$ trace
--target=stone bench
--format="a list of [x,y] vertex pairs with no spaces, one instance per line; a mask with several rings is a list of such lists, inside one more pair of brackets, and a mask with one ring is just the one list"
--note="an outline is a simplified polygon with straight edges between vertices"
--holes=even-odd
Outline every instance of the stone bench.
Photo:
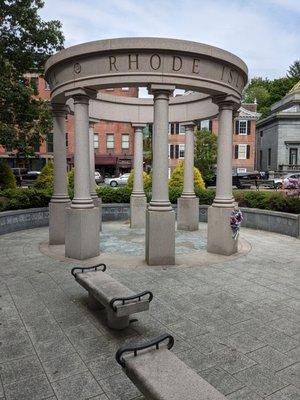
[[[116,354],[116,360],[122,367],[125,373],[148,400],[223,400],[227,398],[218,391],[182,361],[170,350],[174,343],[174,338],[168,334],[164,334],[148,342],[134,346],[124,346],[119,349]],[[124,358],[124,353],[132,353],[126,355]],[[166,344],[160,344],[168,340]]]
[[107,312],[107,323],[110,328],[119,330],[128,327],[130,320],[130,315],[140,312],[145,311],[149,309],[149,304],[153,298],[152,292],[146,291],[136,294],[106,273],[106,264],[101,264],[91,267],[74,267],[71,272],[78,283],[88,291],[89,295],[89,307],[93,309],[105,308]]

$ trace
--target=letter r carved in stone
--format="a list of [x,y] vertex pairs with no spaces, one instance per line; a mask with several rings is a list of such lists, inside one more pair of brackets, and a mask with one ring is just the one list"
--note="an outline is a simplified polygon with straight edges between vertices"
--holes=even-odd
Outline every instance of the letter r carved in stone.
[[109,56],[109,65],[110,71],[113,71],[113,67],[115,71],[119,71],[118,70],[116,66],[116,57],[114,56]]

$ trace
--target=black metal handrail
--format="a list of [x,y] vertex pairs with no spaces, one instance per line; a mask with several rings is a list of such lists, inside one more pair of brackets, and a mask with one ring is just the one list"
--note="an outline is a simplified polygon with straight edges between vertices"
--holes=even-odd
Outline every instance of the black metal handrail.
[[142,292],[131,296],[125,297],[118,297],[111,299],[110,303],[109,303],[111,308],[115,311],[117,310],[117,307],[113,304],[118,301],[122,302],[122,305],[125,305],[126,301],[137,299],[138,299],[140,302],[142,297],[148,294],[149,296],[148,301],[151,302],[153,298],[153,293],[150,291],[144,291]]
[[99,267],[102,267],[102,271],[103,273],[106,269],[107,268],[105,264],[103,263],[101,263],[94,266],[88,267],[75,267],[71,270],[71,274],[75,277],[76,277],[76,273],[75,272],[76,270],[80,270],[82,273],[87,270],[93,270],[97,271]]
[[122,357],[123,353],[133,352],[135,357],[136,355],[137,357],[137,351],[142,350],[155,346],[157,350],[158,348],[159,350],[159,344],[167,339],[168,339],[167,347],[169,350],[173,347],[174,343],[174,337],[169,334],[165,333],[147,342],[138,344],[134,346],[129,346],[125,345],[120,348],[116,353],[115,357],[117,362],[124,368],[125,366],[125,361]]

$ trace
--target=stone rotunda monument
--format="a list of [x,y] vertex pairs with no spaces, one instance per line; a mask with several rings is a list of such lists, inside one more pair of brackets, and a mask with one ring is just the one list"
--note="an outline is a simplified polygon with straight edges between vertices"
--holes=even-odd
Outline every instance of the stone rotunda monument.
[[[169,201],[168,188],[168,123],[173,122],[183,122],[186,128],[186,147],[184,189],[178,204],[178,221],[181,229],[194,230],[199,218],[199,205],[194,193],[193,174],[194,121],[218,116],[219,120],[216,197],[208,212],[208,232],[207,251],[218,254],[231,255],[237,251],[237,241],[232,238],[229,221],[234,202],[232,191],[232,129],[234,114],[240,105],[242,91],[247,82],[247,67],[244,62],[233,54],[215,47],[199,43],[173,39],[153,38],[123,38],[97,41],[74,46],[61,51],[50,58],[47,63],[45,76],[51,88],[51,102],[54,120],[54,192],[50,205],[49,244],[65,244],[65,255],[70,258],[85,259],[97,256],[99,252],[99,235],[101,216],[101,202],[97,199],[94,186],[94,158],[92,143],[94,121],[103,120],[132,123],[135,129],[134,186],[131,201],[131,227],[145,227],[146,241],[145,251],[146,261],[149,265],[171,265],[175,263],[175,214]],[[74,113],[75,125],[75,170],[74,199],[70,201],[67,190],[65,132],[65,117],[68,112]],[[153,123],[153,153],[152,198],[147,207],[143,186],[143,142],[142,129],[146,123]],[[153,99],[118,98],[96,92],[100,89],[129,86],[147,87]],[[171,97],[174,89],[183,89],[193,92],[187,96]]]

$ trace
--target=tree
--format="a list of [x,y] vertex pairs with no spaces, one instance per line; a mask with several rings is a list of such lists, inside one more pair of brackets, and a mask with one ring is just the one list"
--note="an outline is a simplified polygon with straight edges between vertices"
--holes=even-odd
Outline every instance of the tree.
[[[151,190],[152,182],[152,176],[144,171],[143,172],[143,186],[145,191],[149,191]],[[133,189],[134,179],[134,170],[132,169],[129,176],[127,183],[127,187],[131,190]]]
[[300,79],[300,60],[296,60],[289,68],[288,72],[287,73],[287,77],[290,78],[295,78]]
[[36,182],[35,187],[38,189],[46,189],[53,190],[54,180],[54,166],[52,162],[48,162],[43,168]]
[[258,77],[252,79],[245,89],[243,93],[243,102],[247,103],[251,103],[257,100],[257,108],[258,112],[262,114],[260,118],[263,118],[270,114],[271,105],[278,101],[288,93],[291,89],[297,82],[300,79],[296,77],[285,77],[272,80],[266,79]]
[[16,179],[11,168],[9,166],[6,160],[4,160],[0,162],[0,188],[3,189],[16,189],[17,185],[16,184]]
[[211,132],[207,129],[203,129],[201,130],[197,130],[195,134],[195,160],[194,165],[199,169],[201,173],[203,178],[206,182],[212,179],[215,173],[214,169],[217,159],[217,137]]
[[0,0],[0,68],[1,72],[0,81],[0,143],[9,151],[16,150],[17,154],[26,157],[32,155],[45,136],[52,129],[52,120],[47,103],[37,97],[38,94],[35,87],[25,78],[24,74],[32,71],[42,73],[45,61],[53,52],[61,49],[64,39],[59,21],[44,22],[37,13],[44,5],[43,0]]
[[[169,187],[172,188],[178,188],[182,190],[183,189],[184,177],[184,163],[183,161],[179,161],[176,167],[173,171],[169,182]],[[205,186],[201,173],[198,168],[194,167],[194,188],[197,189],[203,189],[206,187]]]

